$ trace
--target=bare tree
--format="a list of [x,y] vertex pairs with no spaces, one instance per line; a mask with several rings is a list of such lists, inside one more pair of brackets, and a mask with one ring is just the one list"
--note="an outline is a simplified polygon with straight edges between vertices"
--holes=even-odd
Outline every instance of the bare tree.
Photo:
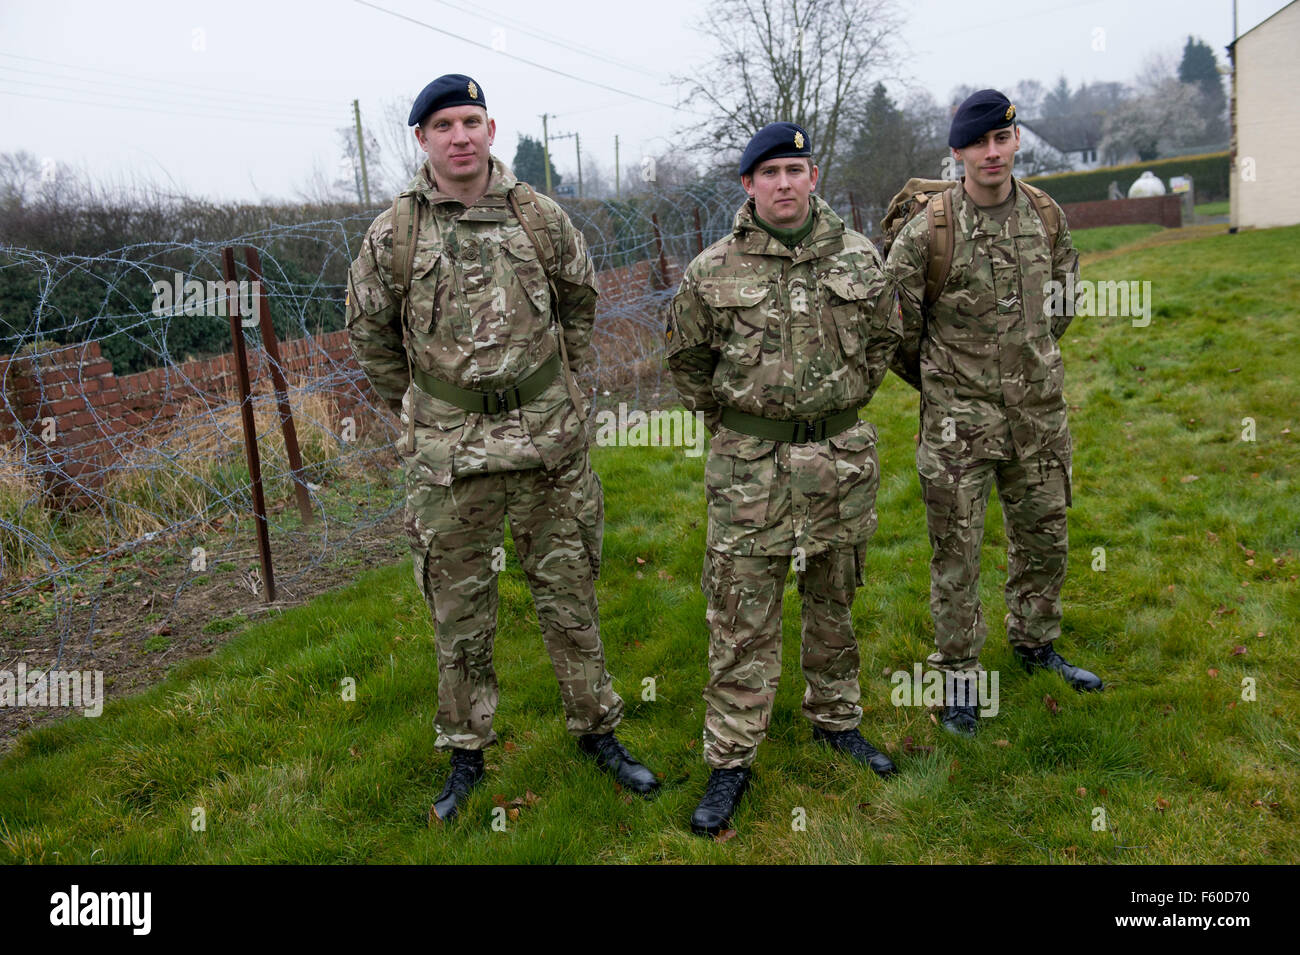
[[1184,147],[1204,143],[1210,118],[1205,115],[1200,91],[1194,85],[1180,82],[1177,73],[1177,58],[1172,53],[1162,52],[1149,57],[1134,79],[1132,97],[1122,101],[1107,115],[1101,147],[1108,162],[1120,161],[1135,152],[1140,160],[1150,160]]
[[369,132],[379,143],[379,154],[376,161],[367,156],[368,169],[371,179],[372,197],[381,202],[385,196],[391,197],[405,189],[426,159],[416,140],[413,128],[406,124],[411,106],[401,99],[391,98],[383,102],[380,119]]
[[709,6],[699,26],[717,38],[721,50],[704,68],[691,76],[673,78],[686,89],[685,102],[706,105],[712,117],[690,128],[697,134],[690,139],[698,152],[739,154],[756,131],[774,121],[793,121],[809,131],[822,179],[819,190],[826,194],[842,137],[847,139],[851,113],[867,99],[870,88],[892,63],[900,19],[896,0],[718,0]]

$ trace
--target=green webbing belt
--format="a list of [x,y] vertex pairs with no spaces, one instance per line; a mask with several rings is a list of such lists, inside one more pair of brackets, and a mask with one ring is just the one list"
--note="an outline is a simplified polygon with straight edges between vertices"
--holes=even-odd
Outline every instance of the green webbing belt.
[[858,409],[851,408],[814,421],[791,421],[771,419],[745,413],[730,407],[723,407],[720,423],[730,429],[744,434],[769,440],[798,443],[804,443],[824,440],[846,430],[858,421]]
[[515,410],[540,395],[554,379],[560,370],[560,358],[558,353],[553,353],[548,359],[527,374],[511,387],[499,392],[485,392],[461,388],[451,383],[432,376],[417,367],[412,369],[413,383],[422,391],[434,397],[448,402],[466,411],[495,414],[508,410]]

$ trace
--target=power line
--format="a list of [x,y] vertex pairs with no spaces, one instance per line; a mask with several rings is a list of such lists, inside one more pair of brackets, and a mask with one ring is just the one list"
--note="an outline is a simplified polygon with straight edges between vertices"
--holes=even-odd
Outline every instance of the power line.
[[482,7],[470,7],[444,0],[435,0],[435,2],[456,10],[485,18],[489,15],[499,20],[509,22],[512,28],[524,34],[583,55],[632,71],[654,78],[660,78],[660,74],[607,56],[582,45],[573,44],[539,29],[526,26],[519,21]]
[[[300,118],[305,114],[296,108],[271,106],[267,104],[228,104],[224,101],[182,92],[173,94],[157,93],[147,87],[130,84],[112,84],[101,81],[55,75],[14,67],[0,65],[0,71],[28,74],[78,84],[95,84],[88,88],[82,85],[71,86],[10,77],[0,75],[0,80],[25,85],[44,87],[77,93],[103,94],[109,93],[131,99],[144,99],[148,102],[184,108],[194,107],[260,115],[270,118]],[[317,112],[309,118],[325,119],[327,115]],[[168,99],[169,95],[179,97],[179,100]],[[138,90],[141,92],[117,92],[126,90]],[[336,106],[334,113],[339,113]]]
[[547,72],[582,83],[587,86],[600,88],[667,109],[681,110],[681,107],[655,100],[645,96],[572,74],[504,51],[494,50],[490,45],[480,42],[372,3],[367,0],[353,0],[358,4],[369,7],[383,13],[483,49]]
[[[207,113],[197,110],[182,112],[160,108],[115,102],[94,101],[83,98],[72,99],[67,97],[52,96],[4,90],[0,90],[0,96],[13,96],[46,101],[70,103],[83,106],[92,106],[99,108],[119,109],[135,112],[150,112],[183,117],[229,121],[259,122],[320,128],[334,127],[339,125],[325,122],[309,122],[263,117],[240,117]],[[0,82],[16,82],[1,79]]]
[[[335,109],[339,108],[327,100],[315,98],[301,97],[285,94],[270,94],[257,91],[237,90],[169,80],[165,83],[168,88],[177,87],[185,87],[203,92],[213,96],[229,97],[233,95],[259,97],[270,100],[283,102],[288,106],[290,101],[296,101],[305,105],[299,108]],[[0,56],[72,70],[99,74],[135,80],[144,79],[137,75],[65,63],[0,51]]]

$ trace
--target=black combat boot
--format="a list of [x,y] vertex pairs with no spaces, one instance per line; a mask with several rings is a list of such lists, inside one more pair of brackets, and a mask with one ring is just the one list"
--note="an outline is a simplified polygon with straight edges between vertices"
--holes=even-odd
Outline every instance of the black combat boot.
[[727,827],[731,816],[748,785],[751,773],[749,768],[713,769],[704,794],[691,819],[691,831],[698,835],[716,836]]
[[1051,643],[1038,648],[1023,648],[1015,645],[1013,649],[1027,671],[1031,674],[1037,670],[1044,669],[1059,673],[1076,691],[1096,691],[1102,689],[1104,683],[1097,675],[1080,667],[1071,665],[1056,652]]
[[578,744],[581,751],[595,759],[597,766],[614,777],[620,785],[641,795],[649,795],[659,787],[659,782],[652,771],[631,757],[621,742],[611,732],[604,734],[587,734],[579,737]]
[[451,821],[456,815],[460,806],[467,798],[471,790],[481,782],[484,777],[484,759],[482,751],[453,748],[451,758],[451,772],[440,795],[432,805],[431,816],[441,822]]
[[977,680],[979,671],[956,672],[945,670],[944,703],[940,724],[944,730],[955,735],[972,738],[976,735],[980,718]]
[[843,731],[829,731],[814,725],[812,733],[813,739],[848,755],[857,762],[870,768],[880,777],[885,778],[897,774],[898,770],[890,758],[879,751],[861,736],[860,731],[856,728]]
[[969,705],[954,705],[947,702],[944,707],[940,723],[943,729],[952,734],[972,738],[977,734],[979,717],[977,704],[973,703]]

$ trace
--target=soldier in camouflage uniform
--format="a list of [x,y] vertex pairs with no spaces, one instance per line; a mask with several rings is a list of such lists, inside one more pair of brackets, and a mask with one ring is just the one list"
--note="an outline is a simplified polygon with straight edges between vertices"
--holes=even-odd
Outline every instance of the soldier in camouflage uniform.
[[775,123],[755,135],[740,162],[741,181],[751,198],[736,214],[733,232],[707,249],[690,264],[673,303],[667,331],[667,353],[673,379],[687,409],[700,412],[713,434],[706,466],[708,532],[702,579],[710,638],[703,753],[713,772],[692,822],[693,832],[713,835],[725,827],[749,779],[749,768],[767,728],[780,673],[782,597],[792,558],[802,599],[802,667],[807,682],[802,711],[813,722],[813,736],[887,777],[896,771],[891,761],[862,738],[858,649],[851,622],[852,599],[861,580],[865,546],[876,527],[875,498],[879,482],[876,429],[857,415],[882,381],[901,333],[895,300],[874,245],[845,224],[813,191],[818,177],[806,131],[791,123]]
[[582,236],[558,205],[521,184],[489,150],[495,130],[480,87],[467,76],[452,73],[429,84],[416,100],[409,119],[428,160],[392,208],[375,219],[350,270],[347,321],[353,353],[378,394],[401,416],[405,436],[400,447],[407,483],[406,522],[416,581],[433,614],[438,668],[437,747],[452,749],[452,771],[430,819],[449,820],[483,775],[483,750],[497,739],[491,725],[499,694],[492,662],[498,605],[497,574],[504,566],[503,522],[507,517],[559,684],[568,728],[584,751],[628,789],[647,794],[659,784],[652,773],[630,757],[613,734],[624,708],[605,668],[594,586],[599,567],[603,512],[601,484],[588,463],[587,404],[574,382],[589,354],[596,298],[594,269]]
[[[921,420],[917,461],[932,547],[931,600],[937,646],[928,663],[950,674],[942,725],[956,734],[974,736],[979,715],[972,688],[986,631],[978,596],[979,562],[987,498],[996,482],[1008,536],[1007,633],[1012,646],[1027,668],[1059,671],[1076,689],[1100,689],[1098,677],[1063,660],[1053,647],[1061,628],[1060,591],[1066,569],[1071,447],[1063,389],[1063,367],[1058,342],[1072,318],[1047,314],[1048,283],[1078,272],[1078,260],[1063,213],[1044,195],[1056,215],[1041,215],[1030,192],[1010,174],[1019,140],[1014,107],[1000,92],[984,90],[972,95],[954,115],[949,140],[954,159],[964,162],[965,178],[951,190],[952,259],[947,279],[932,304],[923,301],[931,255],[930,219],[917,214],[899,234],[889,251],[887,269],[897,285],[905,335],[893,368],[920,392]],[[1056,235],[1047,234],[1050,220],[1060,223]]]

